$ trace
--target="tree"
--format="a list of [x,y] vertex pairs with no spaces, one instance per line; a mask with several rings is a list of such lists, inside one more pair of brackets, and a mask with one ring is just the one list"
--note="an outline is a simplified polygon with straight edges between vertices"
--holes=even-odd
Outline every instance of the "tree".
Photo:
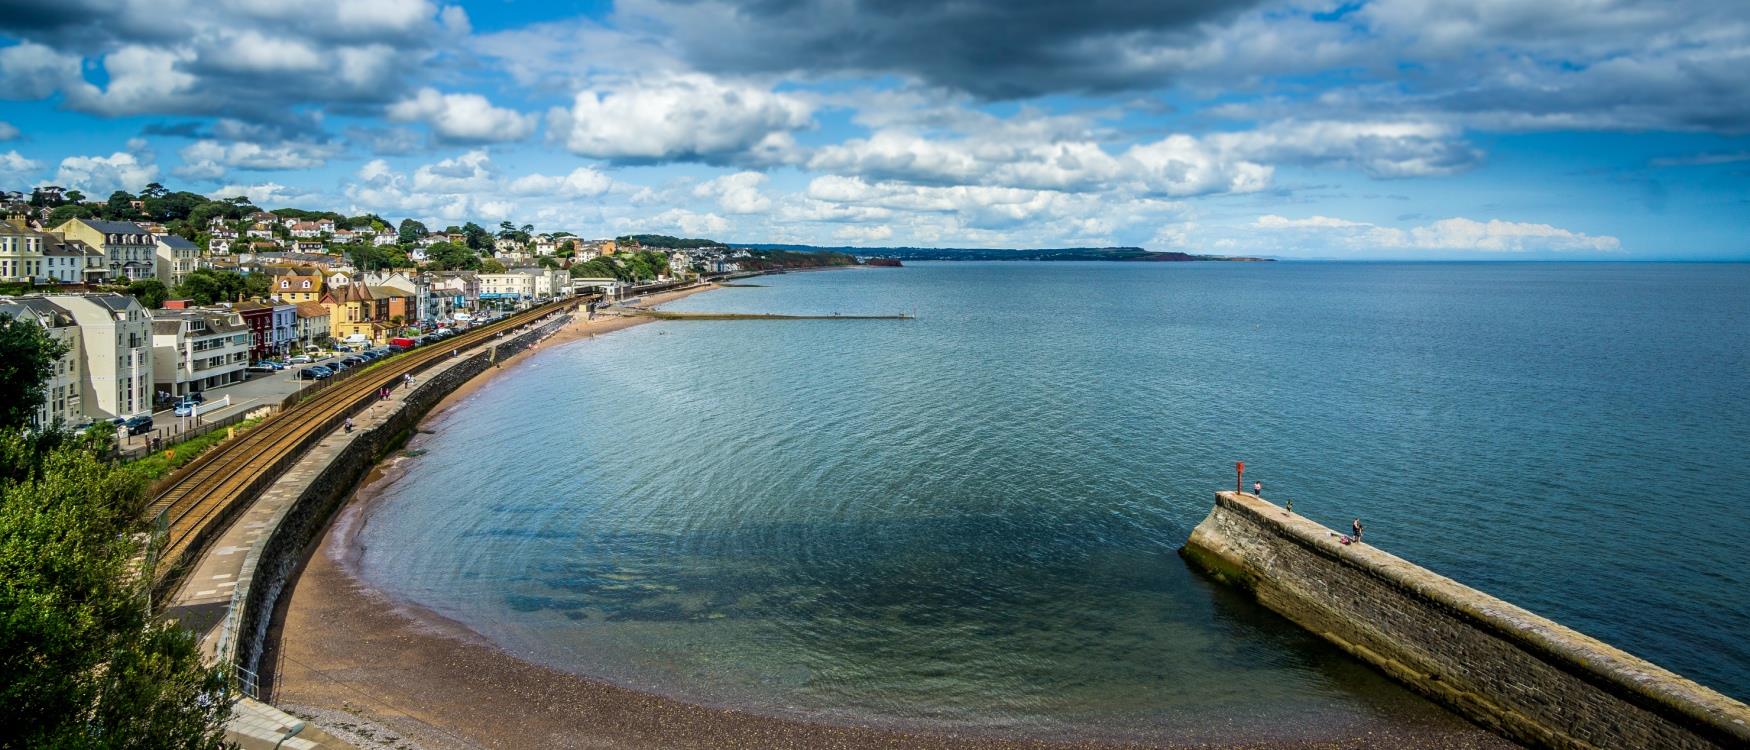
[[271,295],[272,279],[268,274],[257,272],[252,272],[243,277],[244,285],[244,295],[249,298],[266,298]]
[[75,189],[67,191],[64,196],[67,201],[74,203],[81,203],[86,200],[86,196],[80,191]]
[[491,237],[484,228],[472,222],[468,222],[462,227],[461,232],[464,236],[465,242],[469,248],[478,251],[491,246]]
[[14,429],[30,425],[45,399],[44,384],[53,374],[55,364],[65,352],[65,345],[49,336],[45,328],[32,321],[15,319],[9,314],[0,314],[0,429]]
[[542,256],[537,261],[538,265],[544,268],[552,269],[559,268],[560,264],[557,258],[550,256]]
[[398,226],[398,241],[402,244],[413,244],[430,232],[423,223],[410,219],[403,219]]
[[169,289],[160,280],[154,278],[150,279],[143,279],[132,282],[127,286],[127,294],[136,298],[143,305],[152,309],[160,308],[169,295]]
[[485,258],[480,261],[479,270],[484,273],[495,273],[499,274],[506,273],[507,269],[501,262],[494,258]]
[[427,252],[428,259],[439,266],[441,270],[471,270],[479,268],[481,259],[476,253],[466,247],[449,242],[435,243]]
[[137,198],[126,191],[118,190],[112,193],[106,204],[104,212],[105,218],[116,220],[123,220],[137,217],[138,213],[130,204]]
[[0,736],[7,747],[114,748],[218,748],[231,703],[223,672],[204,665],[194,636],[171,621],[151,616],[145,590],[152,576],[135,574],[145,496],[143,475],[99,457],[105,435],[74,439],[57,432],[31,438],[15,430],[0,433],[0,655]]
[[162,184],[155,182],[151,182],[141,191],[140,198],[160,198],[170,193]]
[[[208,269],[199,269],[190,273],[176,289],[176,296],[189,299],[199,305],[206,305],[218,302],[231,302],[249,293],[250,282],[237,272]],[[252,274],[252,276],[261,276],[260,287],[264,295],[269,281],[263,274]]]
[[58,226],[72,219],[79,218],[93,218],[97,213],[88,204],[70,203],[52,209],[48,218],[48,226],[53,227]]

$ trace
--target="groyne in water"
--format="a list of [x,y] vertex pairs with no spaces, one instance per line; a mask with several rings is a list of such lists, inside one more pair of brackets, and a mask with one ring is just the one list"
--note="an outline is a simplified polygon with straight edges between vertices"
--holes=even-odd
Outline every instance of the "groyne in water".
[[1249,590],[1264,605],[1455,711],[1516,741],[1543,748],[1750,748],[1750,707],[1614,647],[1365,544],[1343,545],[1331,530],[1247,493],[1219,492],[1211,513],[1196,527],[1180,553],[1191,562],[1224,582]]
[[711,320],[715,321],[730,320],[909,320],[913,317],[907,314],[885,315],[796,315],[753,313],[734,313],[688,312],[656,310],[633,309],[625,314],[654,318],[662,320]]

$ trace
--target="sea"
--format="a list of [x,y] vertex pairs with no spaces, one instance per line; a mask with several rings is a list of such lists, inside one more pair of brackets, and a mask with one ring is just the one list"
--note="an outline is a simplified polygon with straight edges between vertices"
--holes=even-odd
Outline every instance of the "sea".
[[1336,529],[1362,519],[1369,543],[1644,657],[1743,701],[1750,692],[1750,265],[1598,263],[1190,263],[920,262],[901,267],[767,275],[670,304],[667,309],[842,316],[837,320],[662,321],[546,349],[500,375],[427,424],[402,472],[366,509],[356,573],[375,588],[469,627],[508,652],[543,665],[687,701],[810,720],[1012,737],[1195,741],[1353,736],[1374,726],[1463,724],[1334,648],[1189,567],[1176,552],[1242,462],[1266,497]]

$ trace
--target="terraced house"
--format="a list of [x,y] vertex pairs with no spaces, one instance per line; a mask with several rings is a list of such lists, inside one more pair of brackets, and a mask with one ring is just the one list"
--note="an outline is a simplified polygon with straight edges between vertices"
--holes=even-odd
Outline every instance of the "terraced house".
[[52,230],[67,238],[80,240],[104,252],[111,278],[118,281],[137,281],[156,277],[157,242],[155,237],[143,227],[133,222],[86,219],[71,219]]

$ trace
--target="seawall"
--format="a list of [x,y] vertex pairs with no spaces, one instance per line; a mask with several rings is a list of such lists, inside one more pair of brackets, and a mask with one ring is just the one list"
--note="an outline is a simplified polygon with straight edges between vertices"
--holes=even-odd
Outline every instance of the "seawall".
[[430,369],[379,418],[361,419],[361,427],[350,433],[334,433],[325,440],[336,444],[313,448],[275,482],[259,502],[280,500],[277,511],[263,520],[264,532],[246,551],[233,594],[214,647],[214,659],[235,667],[247,696],[259,695],[255,679],[273,614],[286,585],[335,512],[376,461],[397,448],[426,412],[451,392],[500,361],[520,352],[563,326],[571,317],[563,314],[548,323],[515,336],[507,336]]
[[1248,494],[1221,491],[1210,514],[1196,527],[1181,552],[1188,560],[1220,580],[1247,589],[1267,606],[1419,692],[1520,743],[1543,748],[1750,748],[1750,707],[1593,638],[1367,545],[1343,545],[1328,528]]

